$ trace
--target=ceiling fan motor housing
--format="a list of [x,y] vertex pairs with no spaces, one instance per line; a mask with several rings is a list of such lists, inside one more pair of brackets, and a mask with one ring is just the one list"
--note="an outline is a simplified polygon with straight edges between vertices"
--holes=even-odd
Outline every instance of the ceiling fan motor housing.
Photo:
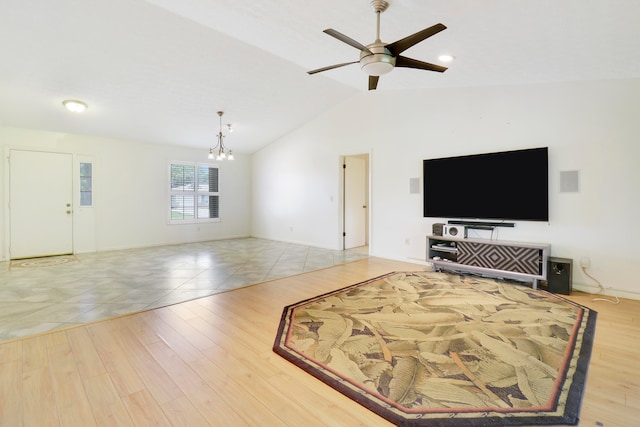
[[378,76],[389,73],[395,67],[396,59],[389,50],[385,48],[383,44],[374,43],[367,46],[370,52],[362,50],[360,56],[360,61],[361,69],[367,74],[371,76]]

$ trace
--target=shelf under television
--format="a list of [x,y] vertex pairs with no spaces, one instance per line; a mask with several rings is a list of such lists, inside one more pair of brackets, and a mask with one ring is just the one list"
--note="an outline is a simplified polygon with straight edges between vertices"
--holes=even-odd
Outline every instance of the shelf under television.
[[427,262],[431,262],[435,269],[461,271],[496,277],[533,282],[533,288],[537,288],[538,280],[547,280],[547,264],[550,248],[548,244],[490,240],[465,238],[461,239],[433,235],[427,237]]

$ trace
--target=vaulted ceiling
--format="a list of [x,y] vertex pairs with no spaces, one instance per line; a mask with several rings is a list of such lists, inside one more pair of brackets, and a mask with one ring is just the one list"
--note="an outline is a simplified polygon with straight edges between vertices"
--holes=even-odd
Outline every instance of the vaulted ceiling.
[[[358,59],[359,51],[321,32],[330,27],[366,45],[375,39],[376,18],[368,0],[104,0],[2,0],[0,15],[0,125],[91,135],[137,141],[207,148],[213,144],[218,128],[217,110],[224,110],[223,124],[232,123],[235,131],[225,142],[236,152],[251,153],[348,98],[367,90],[367,77],[356,64],[310,76],[308,70]],[[381,40],[390,43],[441,21],[449,28],[404,52],[405,56],[439,64],[438,55],[449,54],[455,57],[444,74],[399,67],[380,78],[379,91],[613,79],[640,78],[640,3],[636,0],[389,0],[390,6],[381,16]],[[60,103],[66,99],[80,99],[90,106],[82,115],[66,112]]]

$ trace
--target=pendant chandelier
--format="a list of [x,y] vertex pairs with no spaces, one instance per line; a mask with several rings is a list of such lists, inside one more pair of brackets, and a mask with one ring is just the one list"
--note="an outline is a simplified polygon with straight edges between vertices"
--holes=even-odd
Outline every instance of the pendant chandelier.
[[[222,111],[218,111],[217,113],[219,117],[219,131],[217,137],[217,143],[214,147],[209,149],[208,159],[214,159],[220,161],[227,159],[230,160],[234,160],[233,154],[231,150],[228,151],[228,155],[225,151],[224,140],[225,135],[223,135],[222,130],[222,115],[225,113]],[[229,133],[232,132],[231,124],[227,124],[228,129]]]

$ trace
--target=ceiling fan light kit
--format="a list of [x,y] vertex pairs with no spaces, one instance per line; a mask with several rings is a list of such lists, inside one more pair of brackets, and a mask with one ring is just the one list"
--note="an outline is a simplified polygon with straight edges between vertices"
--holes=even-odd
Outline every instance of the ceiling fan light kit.
[[371,54],[365,51],[361,52],[360,62],[362,70],[369,75],[378,76],[391,72],[395,66],[396,62],[396,58],[392,56],[388,49],[381,45],[377,46],[370,45],[369,50],[373,53]]
[[325,29],[325,33],[361,51],[359,61],[346,62],[308,71],[310,75],[359,62],[362,70],[369,75],[369,90],[375,90],[380,76],[390,72],[396,67],[404,67],[439,72],[444,72],[448,68],[406,57],[400,55],[402,52],[445,29],[444,25],[440,23],[392,43],[383,43],[380,38],[380,14],[388,8],[389,2],[382,0],[373,0],[370,4],[376,14],[377,19],[376,40],[372,43],[365,46],[357,41],[333,29]]

